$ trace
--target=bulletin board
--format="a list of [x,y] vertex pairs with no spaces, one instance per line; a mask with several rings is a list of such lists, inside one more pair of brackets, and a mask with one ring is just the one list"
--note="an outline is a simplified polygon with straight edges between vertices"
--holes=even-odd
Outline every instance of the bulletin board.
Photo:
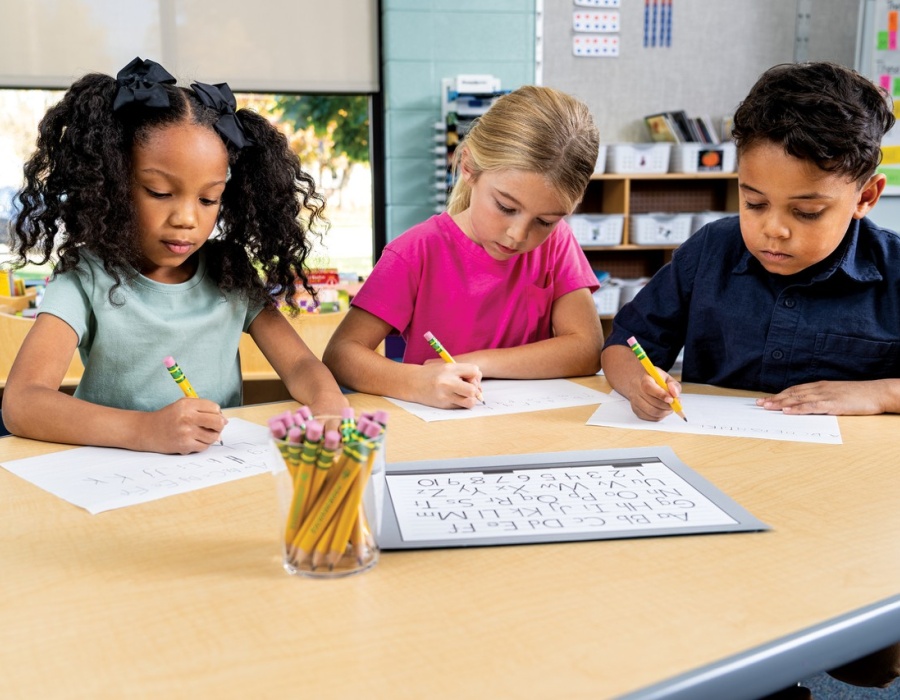
[[[706,114],[719,123],[724,115],[731,115],[760,74],[772,65],[794,61],[797,32],[797,2],[780,0],[666,0],[670,36],[661,44],[644,46],[645,7],[654,0],[620,0],[615,7],[605,11],[600,0],[543,0],[540,72],[543,84],[577,95],[590,107],[604,143],[649,141],[643,116],[683,108],[691,117]],[[812,7],[805,50],[808,60],[828,60],[853,67],[855,58],[856,4],[845,0],[816,0]],[[576,56],[573,50],[574,37],[591,35],[575,29],[575,13],[594,9],[614,14],[616,31],[596,34],[617,38],[615,55]]]
[[[900,3],[887,0],[866,0],[862,3],[860,14],[857,64],[860,71],[885,90],[893,97],[895,118],[900,116]],[[896,126],[882,139],[882,164],[877,170],[887,176],[886,194],[900,195],[900,129]]]
[[669,447],[653,447],[480,457],[387,464],[386,494],[378,545],[384,550],[499,545],[768,530],[767,526],[678,459]]

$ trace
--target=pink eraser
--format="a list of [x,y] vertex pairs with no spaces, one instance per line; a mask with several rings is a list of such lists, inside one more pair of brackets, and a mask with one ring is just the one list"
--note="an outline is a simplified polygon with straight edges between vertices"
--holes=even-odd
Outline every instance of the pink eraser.
[[302,418],[304,422],[309,419],[312,418],[313,414],[311,410],[308,406],[304,405],[298,408],[297,412]]
[[302,441],[303,433],[298,427],[293,427],[288,430],[287,437],[289,442],[294,444],[298,444]]
[[331,450],[335,450],[341,442],[341,436],[339,432],[333,429],[326,432],[324,438],[324,448]]
[[276,416],[269,419],[268,424],[273,437],[280,439],[284,438],[286,434],[286,428],[281,418]]
[[363,429],[363,433],[366,437],[371,438],[377,437],[381,433],[382,427],[376,423],[372,422],[366,424]]
[[164,364],[167,368],[171,368],[177,364],[172,356],[168,356],[163,359]]
[[355,415],[353,407],[346,407],[342,409],[341,415],[342,419],[353,419]]
[[424,337],[426,341],[430,341],[434,339],[434,335],[429,331],[424,333]]
[[324,427],[321,422],[314,420],[310,420],[306,425],[306,439],[311,442],[317,442],[322,438]]
[[627,339],[627,343],[630,345],[634,345],[637,344],[637,341],[635,337],[633,336]]
[[375,422],[383,426],[386,426],[388,419],[388,415],[387,411],[383,410],[379,410],[375,412],[374,417]]

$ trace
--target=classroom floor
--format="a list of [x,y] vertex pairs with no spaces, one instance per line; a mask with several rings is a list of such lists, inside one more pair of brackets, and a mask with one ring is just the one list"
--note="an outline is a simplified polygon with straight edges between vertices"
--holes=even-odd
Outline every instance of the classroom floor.
[[886,689],[870,688],[860,688],[840,682],[823,673],[804,681],[800,684],[812,691],[814,700],[900,700],[900,680],[896,682]]

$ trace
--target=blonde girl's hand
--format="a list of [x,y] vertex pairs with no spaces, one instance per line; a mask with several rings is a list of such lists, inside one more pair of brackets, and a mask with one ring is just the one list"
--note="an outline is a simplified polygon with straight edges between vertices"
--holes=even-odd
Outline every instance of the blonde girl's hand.
[[439,408],[471,408],[480,403],[479,397],[481,390],[481,384],[482,374],[477,365],[466,363],[447,363],[442,361],[434,362],[428,361],[421,367],[425,375],[424,392],[418,402]]
[[145,414],[147,418],[146,440],[141,449],[145,451],[150,451],[168,454],[187,454],[201,452],[221,439],[221,434],[227,422],[218,404],[207,399],[197,398],[183,398],[159,410]]
[[640,418],[647,421],[658,422],[673,412],[672,406],[673,398],[681,394],[681,385],[664,371],[657,368],[657,370],[666,383],[669,391],[665,390],[645,371],[638,381],[637,390],[632,392],[630,399],[633,412]]

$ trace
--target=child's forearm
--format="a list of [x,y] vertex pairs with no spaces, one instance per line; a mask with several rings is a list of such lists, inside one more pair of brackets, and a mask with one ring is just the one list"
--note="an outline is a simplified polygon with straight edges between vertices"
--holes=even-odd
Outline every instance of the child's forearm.
[[103,406],[78,399],[59,391],[42,387],[34,387],[4,397],[4,421],[8,429],[15,435],[40,440],[71,444],[126,448],[131,449],[144,449],[146,435],[142,428],[142,413]]
[[333,375],[323,363],[314,357],[309,357],[297,363],[295,370],[288,376],[283,378],[290,394],[296,401],[308,406],[314,415],[340,415],[341,409],[349,405]]
[[646,372],[637,360],[631,348],[625,345],[613,345],[606,348],[602,354],[602,366],[604,375],[611,387],[621,395],[631,399]]
[[339,346],[329,346],[324,356],[324,360],[338,382],[343,387],[364,393],[387,396],[404,400],[421,402],[425,391],[422,366],[397,362],[386,357],[358,342],[351,340],[343,340]]
[[556,337],[512,348],[483,350],[456,356],[456,361],[476,364],[486,378],[523,379],[542,379],[594,375],[600,370],[600,354],[602,346],[602,338],[598,336],[571,334]]

